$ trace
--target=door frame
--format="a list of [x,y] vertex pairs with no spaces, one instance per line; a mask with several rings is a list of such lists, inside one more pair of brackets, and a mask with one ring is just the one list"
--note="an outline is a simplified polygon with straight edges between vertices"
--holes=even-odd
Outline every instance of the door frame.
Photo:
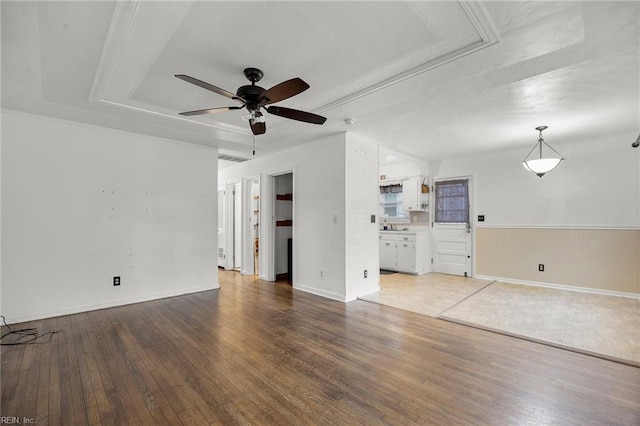
[[[241,274],[246,275],[255,275],[254,258],[254,244],[251,237],[252,231],[251,216],[252,218],[252,186],[255,180],[257,182],[259,195],[261,192],[261,181],[259,173],[258,175],[249,176],[242,179],[242,225],[241,234],[242,247]],[[258,231],[261,232],[262,225],[260,227],[262,207],[259,212],[259,223]],[[259,244],[261,244],[261,239],[259,236]],[[261,199],[258,201],[261,203]]]
[[441,176],[437,176],[432,179],[432,185],[433,191],[431,191],[429,203],[432,206],[430,214],[431,227],[432,265],[432,271],[434,264],[433,260],[437,253],[437,249],[436,240],[434,236],[435,216],[435,199],[436,195],[435,186],[437,181],[443,181],[463,179],[468,179],[468,184],[469,220],[470,240],[469,246],[470,248],[470,259],[471,263],[470,268],[471,274],[469,277],[476,277],[476,233],[475,210],[476,198],[475,183],[476,175],[474,173],[467,175]]
[[[224,185],[218,186],[218,225],[220,225],[220,220],[222,227],[218,226],[217,239],[218,237],[218,259],[217,266],[225,268],[226,266],[227,249],[226,232],[226,206],[227,202],[226,197],[226,190]],[[223,252],[223,256],[221,259],[220,256],[219,249],[222,248]],[[222,192],[222,196],[220,196],[220,192]],[[221,234],[222,236],[222,241],[221,238]]]
[[[292,217],[293,222],[292,231],[292,237],[295,245],[295,227],[296,223],[295,218],[296,203],[295,190],[296,185],[295,176],[295,167],[270,172],[266,176],[264,183],[261,187],[261,223],[266,224],[261,229],[261,238],[259,250],[261,251],[259,271],[261,279],[272,282],[276,280],[275,267],[275,249],[276,205],[275,201],[276,197],[275,178],[282,175],[292,174],[293,186]],[[294,272],[291,282],[295,284],[295,267]]]
[[224,225],[225,235],[225,242],[224,246],[225,250],[225,255],[224,270],[233,270],[235,261],[234,259],[235,253],[235,223],[235,196],[234,192],[237,186],[240,187],[240,191],[242,194],[242,187],[240,179],[224,183],[225,193],[225,221]]

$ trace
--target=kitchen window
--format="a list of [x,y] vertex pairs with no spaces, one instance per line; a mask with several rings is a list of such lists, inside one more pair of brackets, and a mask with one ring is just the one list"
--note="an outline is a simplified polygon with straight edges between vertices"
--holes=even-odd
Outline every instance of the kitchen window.
[[380,185],[380,217],[384,219],[407,219],[407,213],[403,208],[402,202],[403,196],[402,192],[403,188],[402,184],[392,184],[388,185]]

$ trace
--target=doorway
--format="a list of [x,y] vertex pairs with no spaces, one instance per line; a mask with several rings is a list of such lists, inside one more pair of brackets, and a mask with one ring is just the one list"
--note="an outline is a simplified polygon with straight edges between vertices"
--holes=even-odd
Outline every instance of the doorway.
[[239,182],[234,184],[233,197],[233,269],[240,270],[242,263],[242,190],[241,183]]
[[218,266],[224,268],[226,265],[226,252],[225,247],[226,243],[225,234],[226,236],[225,229],[225,208],[226,204],[225,201],[226,197],[224,188],[218,190],[218,225],[217,229],[218,241]]
[[223,266],[227,270],[240,270],[242,259],[242,237],[241,204],[242,186],[241,182],[225,184],[224,191],[219,191],[218,195],[219,207],[219,227],[218,231],[219,243],[219,266]]
[[273,201],[274,211],[273,236],[274,248],[273,252],[274,256],[274,275],[276,280],[286,280],[291,283],[293,282],[293,203],[294,199],[293,182],[293,172],[279,175],[273,177],[273,182],[274,196]]
[[432,225],[433,247],[433,271],[447,274],[471,277],[473,270],[473,230],[471,225],[472,207],[470,200],[472,199],[472,181],[471,176],[454,178],[439,178],[434,180],[433,202],[432,203],[434,216]]
[[243,179],[243,190],[246,195],[243,199],[244,204],[243,209],[243,214],[245,226],[242,231],[242,240],[243,246],[242,250],[243,256],[241,273],[244,275],[254,275],[259,274],[260,236],[260,214],[261,210],[260,189],[260,177],[257,176]]

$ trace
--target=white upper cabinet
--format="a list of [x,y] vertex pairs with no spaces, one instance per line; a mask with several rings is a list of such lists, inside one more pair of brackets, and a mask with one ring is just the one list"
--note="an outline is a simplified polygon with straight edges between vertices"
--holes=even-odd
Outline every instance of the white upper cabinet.
[[403,208],[408,211],[427,211],[428,199],[428,193],[422,193],[422,186],[424,178],[419,176],[415,176],[407,179],[403,181]]

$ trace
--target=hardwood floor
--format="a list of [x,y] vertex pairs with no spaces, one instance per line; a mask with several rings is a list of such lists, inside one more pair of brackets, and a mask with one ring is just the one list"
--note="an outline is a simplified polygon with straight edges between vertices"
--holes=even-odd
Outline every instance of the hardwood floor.
[[21,324],[43,331],[60,330],[50,343],[2,347],[1,416],[33,418],[38,425],[131,424],[179,425],[184,424],[430,424],[477,425],[570,424],[640,424],[640,369],[447,322],[361,300],[343,304],[294,290],[288,284],[264,282],[232,272],[220,272],[221,290],[217,290]]

